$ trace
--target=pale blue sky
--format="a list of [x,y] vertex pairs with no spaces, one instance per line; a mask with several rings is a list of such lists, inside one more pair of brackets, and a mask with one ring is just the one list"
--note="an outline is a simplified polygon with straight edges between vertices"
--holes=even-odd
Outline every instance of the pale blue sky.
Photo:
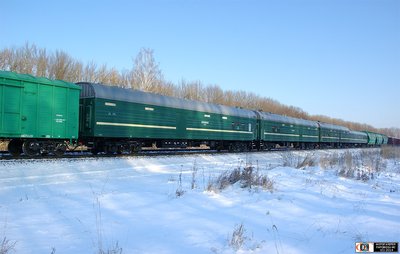
[[51,50],[60,49],[85,62],[92,61],[121,69],[132,68],[132,60],[142,47],[152,48],[166,79],[178,83],[181,79],[202,81],[206,84],[217,84],[224,89],[244,90],[275,99],[285,104],[297,106],[312,114],[321,114],[346,120],[370,124],[376,127],[400,127],[400,1],[396,0],[259,0],[228,1],[222,0],[159,0],[133,1],[129,0],[63,1],[42,1],[0,0],[1,5],[0,38],[0,48],[23,45],[26,41]]

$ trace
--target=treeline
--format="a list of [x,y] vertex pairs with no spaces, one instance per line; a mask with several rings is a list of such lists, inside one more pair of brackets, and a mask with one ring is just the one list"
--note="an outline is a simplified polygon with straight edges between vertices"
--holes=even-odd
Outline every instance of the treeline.
[[378,132],[391,136],[400,137],[400,128],[393,128],[377,129],[370,125],[346,121],[319,115],[311,115],[297,107],[284,105],[273,99],[260,96],[256,94],[243,91],[222,90],[218,85],[206,85],[199,81],[189,81],[183,80],[176,84],[170,82],[165,79],[159,66],[155,59],[153,50],[145,48],[141,49],[133,60],[131,69],[118,70],[105,64],[99,65],[94,62],[85,63],[72,57],[66,52],[59,50],[54,52],[50,52],[33,44],[26,43],[23,47],[17,48],[13,47],[0,50],[0,69],[50,78],[76,82],[83,81],[101,83],[122,87],[141,90],[181,98],[231,106],[253,109],[306,119],[330,123],[345,126],[354,130],[366,130]]

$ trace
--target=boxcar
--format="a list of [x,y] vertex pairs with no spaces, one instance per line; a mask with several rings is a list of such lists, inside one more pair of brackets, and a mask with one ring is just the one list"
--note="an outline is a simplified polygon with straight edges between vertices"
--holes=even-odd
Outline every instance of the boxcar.
[[139,91],[90,83],[78,83],[82,88],[80,103],[80,136],[94,152],[131,152],[139,149],[144,145],[150,145],[160,147],[185,147],[204,143],[218,149],[229,148],[235,150],[250,149],[256,139],[256,129],[257,117],[255,112],[248,110],[187,100]]
[[316,122],[302,119],[279,115],[271,113],[259,112],[259,121],[260,131],[259,135],[261,143],[261,148],[274,148],[277,144],[282,146],[303,147],[301,148],[310,147],[315,147],[319,140],[318,124]]
[[63,140],[74,140],[78,138],[78,119],[79,97],[80,87],[72,83],[56,80],[34,77],[30,75],[20,74],[4,71],[0,71],[0,139],[9,140],[8,149],[12,155],[18,155],[22,151],[28,155],[35,155],[40,152],[63,153],[66,147]]
[[387,144],[395,146],[400,146],[400,138],[392,137],[388,137],[388,139]]

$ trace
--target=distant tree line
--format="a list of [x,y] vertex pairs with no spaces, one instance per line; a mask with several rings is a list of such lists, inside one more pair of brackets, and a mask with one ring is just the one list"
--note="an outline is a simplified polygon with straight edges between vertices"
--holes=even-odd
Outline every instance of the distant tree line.
[[67,53],[61,50],[50,52],[46,49],[38,47],[34,44],[27,43],[23,46],[18,48],[14,47],[7,48],[0,50],[0,69],[5,70],[45,77],[52,79],[57,79],[75,82],[83,81],[108,84],[109,85],[151,92],[181,98],[231,106],[259,110],[300,118],[323,122],[345,126],[353,130],[366,130],[378,132],[391,136],[400,137],[400,128],[391,128],[377,129],[370,125],[352,122],[321,115],[310,115],[300,108],[292,106],[285,105],[273,99],[260,96],[254,93],[243,91],[223,90],[217,84],[207,85],[200,81],[190,81],[182,80],[177,84],[165,80],[162,72],[154,57],[154,52],[152,49],[142,48],[133,60],[133,64],[132,69],[118,70],[105,64],[99,65],[94,62],[85,63],[72,57]]

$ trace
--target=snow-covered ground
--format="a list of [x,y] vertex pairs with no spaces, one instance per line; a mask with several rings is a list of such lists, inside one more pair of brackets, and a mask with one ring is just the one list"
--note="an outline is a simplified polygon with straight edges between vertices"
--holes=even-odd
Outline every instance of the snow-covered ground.
[[[0,161],[0,244],[3,239],[8,240],[8,245],[15,243],[10,253],[102,253],[146,253],[348,253],[354,253],[355,241],[400,241],[400,162],[396,160],[384,160],[384,171],[374,174],[374,178],[365,181],[338,176],[339,166],[320,166],[319,159],[342,151],[327,150],[314,152],[292,152],[288,154],[297,161],[309,154],[317,161],[314,165],[298,169],[288,164],[288,156],[281,152],[243,154],[199,155],[86,159]],[[223,190],[208,191],[207,186],[223,172],[250,165],[274,181],[273,192],[256,187],[243,189],[238,183]],[[230,243],[234,231],[241,227],[245,230],[239,236],[239,243],[235,246]],[[356,154],[361,151],[353,149],[351,153]]]

